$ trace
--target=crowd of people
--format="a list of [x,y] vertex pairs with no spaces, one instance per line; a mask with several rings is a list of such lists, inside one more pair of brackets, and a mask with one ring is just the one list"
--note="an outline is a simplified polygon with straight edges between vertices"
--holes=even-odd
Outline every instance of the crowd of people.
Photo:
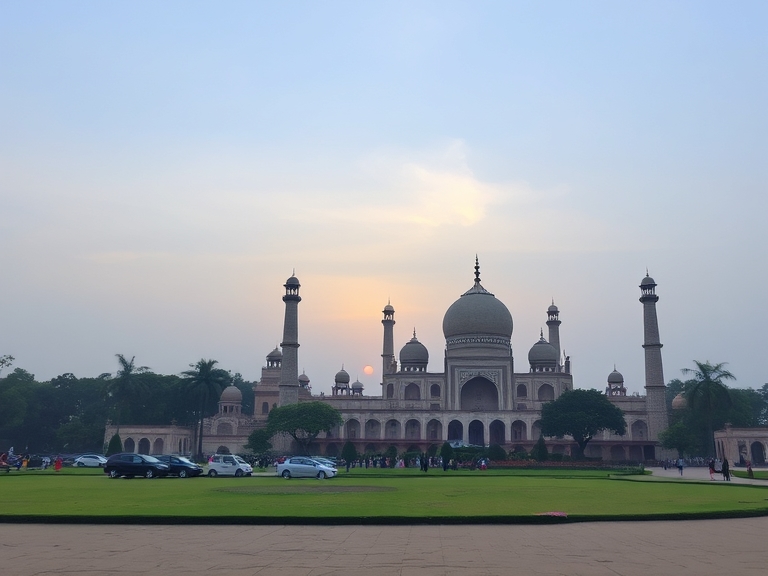
[[[3,452],[0,456],[0,469],[4,469],[7,473],[12,467],[19,471],[25,471],[32,467],[33,458],[29,453],[21,454],[15,454],[12,446],[7,453]],[[54,469],[56,472],[60,471],[63,465],[63,460],[61,456],[52,457],[48,456],[39,457],[38,468],[45,470],[53,464]]]

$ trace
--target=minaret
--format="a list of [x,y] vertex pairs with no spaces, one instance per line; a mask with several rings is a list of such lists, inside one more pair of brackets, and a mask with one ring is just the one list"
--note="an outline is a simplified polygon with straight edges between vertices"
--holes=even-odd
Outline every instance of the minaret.
[[296,403],[298,402],[299,387],[298,366],[298,305],[301,300],[299,294],[300,282],[293,274],[284,285],[286,292],[282,299],[285,303],[285,314],[282,346],[282,362],[279,389],[279,406]]
[[393,327],[395,324],[394,315],[395,311],[390,302],[388,300],[388,304],[384,307],[382,323],[384,328],[383,340],[382,363],[382,376],[395,373],[397,369],[394,353],[394,348]]
[[644,342],[643,347],[645,351],[645,375],[646,407],[649,419],[649,435],[651,439],[657,439],[659,433],[668,427],[668,420],[666,406],[666,386],[664,381],[661,349],[663,345],[660,342],[656,308],[656,303],[660,298],[655,294],[656,282],[647,274],[640,283],[641,295],[639,301],[643,304],[644,314]]
[[557,371],[561,371],[560,361],[561,355],[559,332],[559,327],[561,323],[559,319],[559,310],[552,299],[552,304],[548,307],[547,314],[548,319],[546,323],[549,330],[549,342],[557,351],[558,360]]

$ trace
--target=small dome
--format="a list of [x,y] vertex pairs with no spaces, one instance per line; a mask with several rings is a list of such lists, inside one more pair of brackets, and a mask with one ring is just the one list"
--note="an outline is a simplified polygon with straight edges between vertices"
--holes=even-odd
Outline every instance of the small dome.
[[607,380],[609,384],[610,383],[620,384],[624,382],[624,380],[623,375],[614,368],[614,369],[609,375]]
[[548,313],[558,313],[559,311],[558,307],[554,304],[554,301],[552,301],[552,303],[548,308]]
[[273,351],[268,354],[266,358],[276,360],[282,358],[282,352],[276,347]]
[[395,311],[393,307],[389,302],[384,308],[383,312],[386,313],[394,313]]
[[309,377],[304,373],[303,373],[298,377],[298,381],[301,383],[309,383],[310,381]]
[[354,390],[362,390],[364,387],[362,383],[358,380],[357,380],[352,384],[351,388]]
[[299,280],[294,276],[296,275],[292,275],[286,282],[286,287],[289,286],[300,286]]
[[400,351],[399,357],[401,364],[409,364],[414,363],[427,364],[429,360],[429,354],[427,349],[423,344],[418,341],[414,331],[414,336]]
[[542,334],[539,341],[533,345],[528,354],[528,360],[531,365],[548,364],[556,364],[559,360],[559,355],[557,349],[544,339]]
[[673,398],[671,405],[674,410],[686,409],[688,403],[686,399],[681,392]]
[[654,279],[647,274],[643,279],[641,283],[640,287],[649,286],[656,286]]
[[242,402],[242,394],[240,390],[234,385],[230,385],[223,391],[220,398],[219,402],[235,402],[239,403]]
[[350,381],[350,377],[348,373],[342,368],[335,376],[335,383],[338,385],[348,385]]

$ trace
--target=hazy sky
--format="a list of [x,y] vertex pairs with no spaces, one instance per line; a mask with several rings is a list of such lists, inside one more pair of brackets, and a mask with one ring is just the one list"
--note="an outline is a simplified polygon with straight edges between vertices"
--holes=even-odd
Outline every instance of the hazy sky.
[[506,304],[514,319],[513,349],[517,371],[527,371],[527,351],[537,341],[552,297],[561,310],[561,344],[571,357],[576,386],[602,388],[615,363],[632,393],[643,387],[642,313],[638,286],[647,268],[658,283],[658,312],[667,381],[697,360],[728,363],[740,386],[757,387],[768,381],[766,346],[768,265],[768,3],[686,2],[160,2],[2,2],[0,8],[0,351],[43,380],[67,372],[86,377],[116,371],[116,352],[162,373],[177,373],[204,357],[253,381],[282,334],[283,284],[294,268],[301,282],[299,361],[317,392],[328,391],[341,364],[372,393],[379,393],[382,339],[381,312],[389,297],[396,310],[395,347],[399,351],[414,330],[430,352],[430,371],[443,371],[443,312],[472,284],[475,253],[480,257],[483,285]]

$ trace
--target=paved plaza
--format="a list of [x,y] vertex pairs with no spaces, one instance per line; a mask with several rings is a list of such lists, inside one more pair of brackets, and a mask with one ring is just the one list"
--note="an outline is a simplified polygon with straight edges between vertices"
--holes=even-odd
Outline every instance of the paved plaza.
[[[36,576],[73,574],[114,575],[140,574],[305,575],[505,575],[509,574],[614,576],[711,575],[747,576],[768,574],[768,518],[718,520],[580,523],[544,526],[515,525],[423,526],[178,526],[63,525],[0,524],[0,575]],[[710,481],[706,469],[689,469],[684,472],[684,478]],[[669,470],[669,482],[678,470]]]

